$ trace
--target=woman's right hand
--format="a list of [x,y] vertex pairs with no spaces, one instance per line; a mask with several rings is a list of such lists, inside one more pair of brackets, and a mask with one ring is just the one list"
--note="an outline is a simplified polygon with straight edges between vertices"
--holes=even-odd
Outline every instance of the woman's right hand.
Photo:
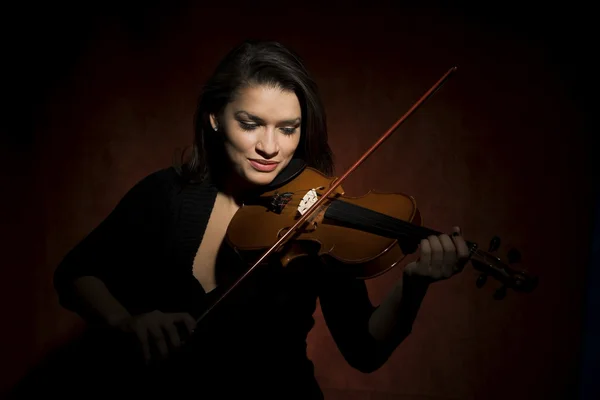
[[168,357],[170,346],[175,349],[179,348],[183,343],[178,331],[177,325],[184,325],[191,336],[196,326],[196,322],[190,314],[186,313],[166,313],[156,310],[151,312],[139,315],[132,316],[125,319],[116,324],[118,329],[124,332],[135,334],[140,342],[144,358],[147,364],[152,360],[151,347],[155,347],[158,351],[160,358],[164,359]]

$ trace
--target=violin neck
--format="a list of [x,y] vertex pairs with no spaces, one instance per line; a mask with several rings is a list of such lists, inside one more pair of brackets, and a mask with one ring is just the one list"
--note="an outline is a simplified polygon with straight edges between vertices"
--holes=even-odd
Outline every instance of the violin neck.
[[[333,221],[344,226],[352,228],[401,241],[406,241],[417,243],[433,235],[438,237],[442,233],[426,227],[415,225],[409,222],[399,219],[341,200],[333,200],[327,209],[324,216],[326,220]],[[467,245],[471,247],[476,244],[466,241]]]

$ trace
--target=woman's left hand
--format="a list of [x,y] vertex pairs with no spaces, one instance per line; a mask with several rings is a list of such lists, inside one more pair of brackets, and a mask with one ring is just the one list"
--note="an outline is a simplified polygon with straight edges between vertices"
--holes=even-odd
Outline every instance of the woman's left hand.
[[459,227],[454,227],[452,236],[445,234],[437,236],[431,236],[421,241],[420,248],[420,256],[417,261],[409,263],[405,268],[404,272],[409,276],[418,276],[430,278],[433,281],[447,279],[461,271],[468,260],[469,250],[463,238]]

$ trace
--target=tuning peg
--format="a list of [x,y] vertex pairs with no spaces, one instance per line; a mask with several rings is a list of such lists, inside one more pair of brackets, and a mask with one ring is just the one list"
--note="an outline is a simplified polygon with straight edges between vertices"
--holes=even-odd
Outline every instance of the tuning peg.
[[501,241],[500,237],[496,236],[495,236],[491,239],[488,252],[495,252],[499,248]]
[[507,259],[510,264],[517,263],[521,261],[521,254],[517,249],[513,248],[512,248],[508,251],[507,255]]
[[487,274],[483,273],[481,273],[476,282],[476,286],[479,288],[482,288],[485,284],[487,280]]
[[504,285],[495,291],[494,296],[493,294],[494,299],[499,300],[503,299],[506,295],[507,293],[507,289]]

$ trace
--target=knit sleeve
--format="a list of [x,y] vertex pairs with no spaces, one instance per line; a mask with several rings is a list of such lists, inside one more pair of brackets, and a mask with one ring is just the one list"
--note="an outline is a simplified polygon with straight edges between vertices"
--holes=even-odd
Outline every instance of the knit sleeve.
[[56,268],[54,275],[54,286],[61,305],[66,308],[75,311],[72,284],[76,278],[93,275],[103,281],[114,295],[126,283],[135,281],[136,275],[140,274],[140,266],[145,249],[151,248],[152,237],[158,230],[165,211],[166,190],[165,185],[167,170],[161,170],[147,176],[133,186],[122,198],[108,216],[75,246],[69,251]]
[[370,300],[365,281],[326,273],[321,281],[319,297],[324,319],[333,338],[342,355],[352,367],[362,372],[368,373],[377,370],[389,354],[372,336],[369,331],[369,321],[372,314],[377,308]]

